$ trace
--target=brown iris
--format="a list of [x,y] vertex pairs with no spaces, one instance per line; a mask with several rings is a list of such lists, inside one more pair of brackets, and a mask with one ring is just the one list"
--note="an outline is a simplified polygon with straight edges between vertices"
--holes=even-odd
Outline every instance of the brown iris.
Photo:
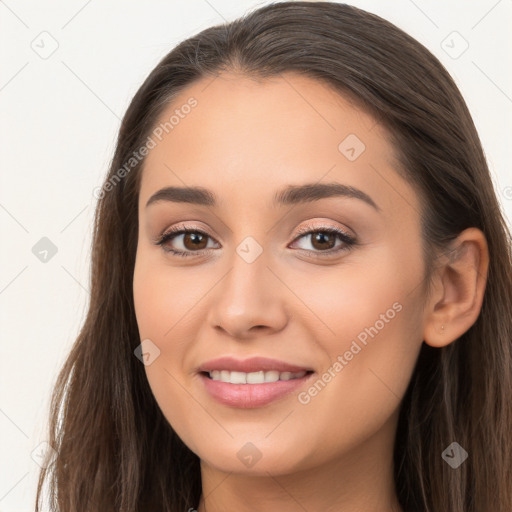
[[[330,249],[334,247],[335,243],[335,234],[324,232],[317,232],[310,235],[313,240],[312,244],[315,249]],[[328,243],[329,247],[324,244]]]

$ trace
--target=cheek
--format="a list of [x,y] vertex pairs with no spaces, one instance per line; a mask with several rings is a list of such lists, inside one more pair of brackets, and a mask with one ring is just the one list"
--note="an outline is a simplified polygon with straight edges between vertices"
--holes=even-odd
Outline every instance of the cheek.
[[[309,309],[316,314],[311,316],[310,329],[314,326],[317,343],[327,356],[325,360],[325,371],[337,360],[343,366],[333,373],[344,377],[331,379],[335,384],[326,386],[338,392],[352,388],[354,398],[378,402],[379,386],[387,394],[391,390],[399,396],[406,389],[421,343],[421,324],[422,298],[421,293],[422,271],[420,255],[407,253],[390,244],[366,254],[364,263],[341,265],[339,271],[317,271],[307,283],[297,284],[294,290],[298,296],[303,297]],[[324,378],[329,381],[329,374]]]
[[172,320],[172,304],[169,303],[170,299],[165,287],[154,272],[136,271],[134,277],[134,304],[137,321],[141,337],[152,338],[160,338],[169,327]]
[[135,267],[133,284],[134,304],[138,326],[141,337],[145,337],[159,339],[168,343],[174,331],[178,330],[189,321],[189,316],[193,316],[194,306],[206,291],[200,287],[201,280],[197,272],[192,267],[174,269],[160,262],[156,263],[143,255],[138,258]]
[[[195,425],[204,424],[205,419],[200,408],[191,407],[190,395],[186,388],[190,385],[183,373],[187,342],[180,343],[179,339],[188,339],[183,330],[192,312],[187,313],[198,299],[190,278],[185,277],[183,272],[173,272],[167,267],[155,264],[139,254],[135,267],[133,285],[134,303],[138,327],[141,340],[150,339],[161,351],[151,364],[144,366],[147,379],[155,399],[164,416],[174,429],[193,451],[197,450],[198,437]],[[195,437],[188,434],[195,431]]]
[[300,398],[300,412],[305,431],[316,432],[319,425],[331,425],[321,430],[325,444],[333,449],[346,449],[345,442],[357,444],[382,427],[396,411],[408,385],[421,344],[421,296],[418,281],[422,273],[415,258],[399,260],[397,253],[391,250],[381,251],[377,262],[340,272],[338,278],[332,274],[320,279],[312,279],[302,291],[308,305],[318,316],[311,325],[316,325],[317,343],[329,357],[319,377]]
[[287,279],[294,282],[293,291],[301,301],[305,316],[311,317],[309,328],[314,327],[317,334],[322,337],[334,352],[344,348],[344,343],[358,337],[363,342],[370,335],[364,330],[376,325],[378,332],[390,331],[389,324],[398,324],[399,311],[410,300],[415,281],[419,280],[421,273],[413,258],[404,258],[400,261],[393,247],[381,246],[361,257],[348,258],[337,267],[324,267],[311,270],[307,279],[300,279],[290,274]]

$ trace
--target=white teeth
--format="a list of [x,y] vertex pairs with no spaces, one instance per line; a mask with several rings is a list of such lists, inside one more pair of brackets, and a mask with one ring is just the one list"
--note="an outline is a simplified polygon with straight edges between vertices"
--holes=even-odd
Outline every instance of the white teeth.
[[267,371],[269,372],[265,372],[265,382],[275,382],[279,380],[279,372],[277,371]]
[[246,381],[247,374],[246,374],[242,372],[231,372],[230,375],[230,382],[234,384],[244,384],[248,381]]
[[209,374],[212,379],[227,383],[238,384],[259,384],[281,380],[285,381],[293,379],[301,378],[308,372],[302,371],[294,373],[290,372],[266,371],[267,372],[261,371],[247,373],[243,372],[222,370],[222,371],[214,370],[209,372]]
[[[247,373],[246,376],[246,383],[252,384],[256,384],[265,382],[265,376],[263,371],[258,371],[260,372],[255,372]],[[228,380],[224,382],[229,382]]]

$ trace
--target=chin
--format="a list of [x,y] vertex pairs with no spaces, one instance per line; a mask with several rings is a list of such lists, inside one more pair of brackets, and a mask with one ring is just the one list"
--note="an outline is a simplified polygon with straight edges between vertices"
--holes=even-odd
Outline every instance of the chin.
[[194,451],[205,465],[211,466],[222,472],[258,476],[279,475],[292,473],[300,470],[305,469],[307,454],[303,454],[297,449],[300,443],[289,443],[287,447],[277,438],[271,442],[263,436],[257,438],[253,436],[243,436],[223,441],[210,438],[209,444],[199,443]]

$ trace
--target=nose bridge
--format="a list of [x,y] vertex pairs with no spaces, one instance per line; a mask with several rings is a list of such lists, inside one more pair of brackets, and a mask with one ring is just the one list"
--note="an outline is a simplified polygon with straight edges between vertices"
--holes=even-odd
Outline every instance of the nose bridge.
[[245,314],[250,310],[256,311],[259,306],[269,299],[271,285],[268,280],[270,272],[267,266],[269,262],[266,252],[262,248],[259,255],[255,252],[257,249],[253,241],[243,241],[236,247],[231,259],[231,269],[225,279],[219,299],[225,303],[233,313],[237,311]]
[[216,288],[216,292],[212,298],[210,325],[221,327],[232,335],[241,337],[254,326],[264,326],[274,329],[279,329],[286,322],[281,293],[278,281],[268,267],[271,263],[268,252],[253,237],[246,237],[237,245],[230,261],[230,269]]

